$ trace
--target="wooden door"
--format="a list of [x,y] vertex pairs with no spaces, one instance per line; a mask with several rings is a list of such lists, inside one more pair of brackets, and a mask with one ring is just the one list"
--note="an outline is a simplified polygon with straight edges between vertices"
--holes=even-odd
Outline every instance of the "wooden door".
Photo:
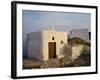
[[49,53],[49,59],[56,58],[56,42],[50,42],[48,43],[49,45],[48,44]]

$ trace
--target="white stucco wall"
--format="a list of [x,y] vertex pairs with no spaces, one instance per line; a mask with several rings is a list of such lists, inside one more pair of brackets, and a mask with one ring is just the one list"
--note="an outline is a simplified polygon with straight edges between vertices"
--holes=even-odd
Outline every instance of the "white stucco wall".
[[[57,58],[65,57],[61,54],[63,54],[63,51],[62,51],[65,45],[67,45],[67,34],[68,33],[59,31],[51,30],[47,30],[49,31],[43,31],[42,34],[43,39],[42,37],[43,41],[42,39],[43,43],[42,41],[43,45],[43,49],[42,47],[43,50],[44,60],[48,60],[49,59],[49,55],[48,50],[49,52],[48,47],[48,42],[56,42],[56,52]],[[61,44],[61,39],[63,42],[63,44]],[[54,40],[52,40],[52,37],[54,37]]]
[[42,32],[31,32],[33,33],[29,33],[27,36],[27,40],[28,38],[27,42],[28,48],[27,47],[28,51],[28,58],[35,58],[41,60],[42,60],[43,55],[42,54],[42,47],[41,49],[42,45],[42,38],[41,40],[42,36]]
[[[28,57],[31,58],[36,58],[40,60],[49,60],[49,56],[48,43],[51,42],[56,42],[56,52],[57,58],[65,57],[63,55],[64,51],[62,50],[64,50],[64,46],[67,45],[67,34],[68,33],[59,31],[51,30],[47,30],[45,31],[35,32],[28,34],[28,39],[29,37],[28,42]],[[61,39],[63,42],[63,44],[61,44]],[[52,37],[54,37],[54,40],[52,40]]]

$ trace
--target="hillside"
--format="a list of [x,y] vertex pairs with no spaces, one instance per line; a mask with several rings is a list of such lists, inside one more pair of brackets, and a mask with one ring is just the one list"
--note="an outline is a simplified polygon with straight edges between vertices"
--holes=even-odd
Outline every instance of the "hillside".
[[33,59],[28,59],[24,58],[23,61],[23,69],[36,69],[51,68],[57,68],[61,67],[59,68],[64,67],[77,67],[86,66],[90,66],[91,65],[90,61],[91,63],[91,53],[90,55],[91,51],[90,53],[90,47],[91,47],[89,42],[85,42],[85,41],[79,38],[75,37],[68,40],[69,49],[68,47],[67,50],[68,48],[67,52],[68,54],[72,54],[70,50],[71,50],[71,47],[81,45],[83,45],[82,51],[78,58],[76,59],[72,59],[71,56],[65,56],[64,58],[56,59],[58,58],[54,59],[53,59],[46,61],[40,61]]
[[83,40],[77,37],[72,37],[74,38],[68,39],[68,44],[72,46],[79,45],[89,46],[90,48],[90,43]]

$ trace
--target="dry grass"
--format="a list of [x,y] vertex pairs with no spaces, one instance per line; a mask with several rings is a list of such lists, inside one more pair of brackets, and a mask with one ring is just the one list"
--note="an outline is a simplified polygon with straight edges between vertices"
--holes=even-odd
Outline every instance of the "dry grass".
[[90,55],[88,54],[81,54],[83,55],[79,55],[81,56],[73,61],[71,58],[67,57],[66,57],[59,59],[53,59],[46,61],[41,62],[39,61],[35,61],[34,59],[28,60],[30,59],[24,59],[23,61],[24,65],[23,63],[23,69],[37,69],[50,68],[56,68],[69,67],[77,67],[86,66],[90,66],[91,65],[90,60]]
[[67,66],[71,61],[72,63],[72,59],[69,57],[63,57],[65,58],[55,59],[51,59],[47,61],[43,61],[39,62],[41,61],[36,61],[33,59],[24,59],[23,62],[23,69],[34,69],[32,68],[37,69],[50,68],[55,68],[64,67],[65,63]]
[[[80,57],[74,60],[70,59],[72,58],[67,56],[66,57],[59,59],[53,59],[46,61],[44,61],[42,62],[35,59],[28,59],[24,58],[23,61],[23,69],[36,69],[51,68],[55,68],[70,67],[78,67],[85,66],[89,66],[91,65],[90,61],[91,62],[90,58],[91,60],[90,49],[87,48],[90,48],[90,43],[86,42],[83,40],[79,38],[75,37],[73,38],[68,40],[69,46],[76,46],[82,44],[80,45],[84,45],[84,48],[82,54],[79,56]],[[67,50],[71,52],[68,53],[70,53],[72,52],[69,50]]]

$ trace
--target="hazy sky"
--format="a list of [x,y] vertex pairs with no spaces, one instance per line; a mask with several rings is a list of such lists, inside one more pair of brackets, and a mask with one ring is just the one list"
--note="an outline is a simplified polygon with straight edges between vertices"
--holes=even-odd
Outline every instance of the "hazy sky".
[[50,29],[53,25],[55,29],[56,30],[60,30],[68,32],[72,29],[81,28],[88,28],[90,31],[90,14],[88,13],[73,13],[69,12],[71,13],[65,12],[67,13],[63,12],[49,12],[39,11],[23,10],[23,29],[24,27],[23,32],[25,33],[43,30]]
[[91,27],[90,22],[91,18],[90,20],[90,14],[88,13],[81,13],[65,12],[53,12],[47,11],[49,12],[45,11],[39,11],[23,10],[22,17],[23,21],[22,19],[23,31],[23,39],[25,42],[27,33],[36,31],[47,30],[51,28],[52,27],[56,28],[54,29],[56,30],[65,31],[69,33],[70,31],[70,30],[78,28],[79,30],[79,28],[83,29],[81,28],[87,28],[90,32],[90,25]]

